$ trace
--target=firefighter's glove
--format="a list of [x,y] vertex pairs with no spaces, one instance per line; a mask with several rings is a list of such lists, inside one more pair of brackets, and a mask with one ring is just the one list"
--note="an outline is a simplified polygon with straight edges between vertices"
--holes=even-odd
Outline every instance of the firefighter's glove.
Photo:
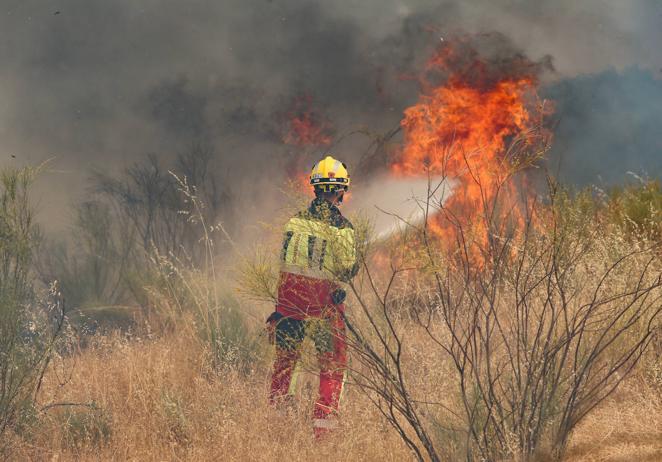
[[270,345],[271,344],[275,344],[276,327],[278,323],[283,316],[283,315],[275,311],[270,314],[266,321],[266,325],[265,328],[267,332]]
[[331,298],[332,302],[334,305],[338,305],[342,304],[345,300],[347,295],[345,290],[338,288],[331,293]]

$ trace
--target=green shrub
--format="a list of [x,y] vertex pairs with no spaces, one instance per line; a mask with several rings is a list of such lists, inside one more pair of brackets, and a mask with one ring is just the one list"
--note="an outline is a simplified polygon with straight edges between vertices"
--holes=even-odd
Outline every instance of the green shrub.
[[642,181],[638,183],[626,186],[615,188],[610,191],[607,210],[610,220],[623,228],[631,234],[641,235],[649,239],[662,241],[662,183],[658,180]]
[[76,450],[91,446],[96,447],[101,447],[109,442],[111,435],[111,422],[109,416],[93,405],[87,406],[68,406],[65,411],[56,414],[56,421],[62,430],[63,442],[65,447]]
[[[56,341],[64,323],[64,307],[59,298],[56,285],[51,286],[51,300],[42,307],[33,293],[31,263],[38,234],[29,200],[29,188],[37,170],[29,168],[20,170],[8,169],[0,171],[0,436],[9,429],[18,430],[34,413],[34,404],[43,374],[55,349]],[[4,449],[0,442],[0,452]]]

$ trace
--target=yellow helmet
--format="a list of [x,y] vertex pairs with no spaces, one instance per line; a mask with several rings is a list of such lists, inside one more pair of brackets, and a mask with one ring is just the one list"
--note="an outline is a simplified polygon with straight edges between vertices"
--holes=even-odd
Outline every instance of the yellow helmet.
[[336,159],[331,156],[327,156],[314,165],[310,176],[310,184],[319,189],[329,192],[341,189],[348,190],[350,183],[350,176],[348,172],[347,167],[344,163]]

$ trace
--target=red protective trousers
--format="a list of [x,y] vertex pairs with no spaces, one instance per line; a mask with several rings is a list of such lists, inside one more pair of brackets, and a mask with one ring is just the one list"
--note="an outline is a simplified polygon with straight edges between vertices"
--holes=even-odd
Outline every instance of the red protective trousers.
[[[300,347],[306,335],[310,335],[315,343],[320,370],[319,383],[319,396],[315,404],[313,415],[313,426],[316,437],[320,437],[335,426],[347,365],[345,324],[341,314],[345,308],[340,304],[328,317],[309,317],[302,319],[284,318],[280,320],[276,329],[276,357],[273,370],[269,401],[274,405],[278,405],[291,399],[293,385],[292,381],[297,362],[300,358]],[[319,329],[311,329],[317,323],[322,323],[326,331],[322,337],[318,335]]]

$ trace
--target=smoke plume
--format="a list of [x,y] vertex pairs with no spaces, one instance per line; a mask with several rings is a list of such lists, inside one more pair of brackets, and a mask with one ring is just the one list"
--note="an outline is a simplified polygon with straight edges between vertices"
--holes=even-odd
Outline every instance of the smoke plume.
[[[273,194],[289,169],[306,168],[328,148],[351,165],[375,165],[360,161],[374,144],[374,136],[397,127],[404,109],[416,101],[418,90],[415,76],[438,44],[459,33],[504,38],[497,41],[485,40],[483,52],[527,55],[533,62],[547,61],[550,69],[542,76],[548,95],[557,101],[559,123],[554,156],[578,174],[567,177],[575,182],[616,181],[629,169],[660,175],[659,121],[662,115],[660,80],[662,65],[662,5],[655,0],[605,0],[541,2],[534,0],[413,1],[387,0],[304,2],[293,0],[152,1],[118,0],[1,0],[0,5],[0,156],[2,164],[34,164],[53,158],[41,185],[41,207],[52,228],[64,227],[68,214],[52,213],[83,195],[90,167],[113,172],[151,153],[166,160],[200,142],[214,149],[219,172],[247,213],[261,211],[265,190]],[[285,142],[288,112],[297,98],[308,97],[316,118],[329,122],[330,144],[304,147]]]

